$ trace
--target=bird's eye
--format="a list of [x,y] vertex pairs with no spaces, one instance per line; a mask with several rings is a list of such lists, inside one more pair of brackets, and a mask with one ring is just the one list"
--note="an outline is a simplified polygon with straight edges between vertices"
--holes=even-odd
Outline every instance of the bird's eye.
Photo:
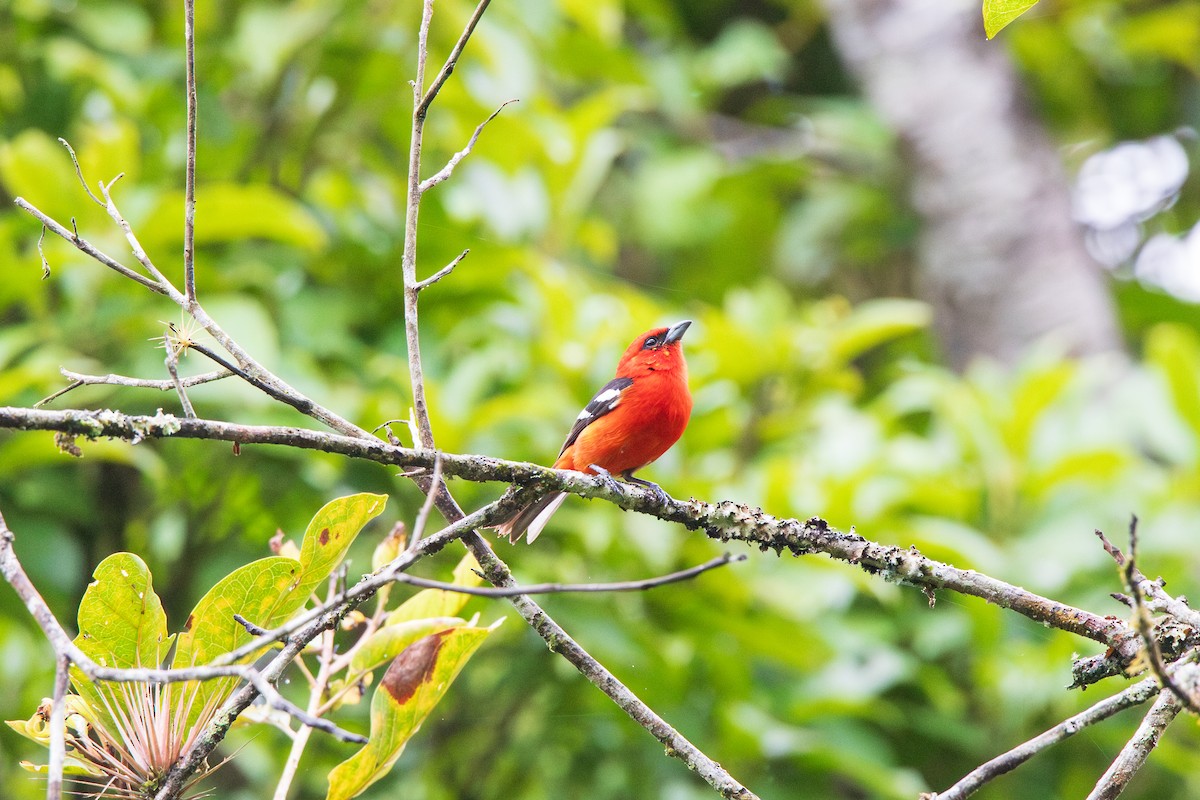
[[646,338],[642,349],[650,349],[656,347],[659,343],[658,338],[653,336]]

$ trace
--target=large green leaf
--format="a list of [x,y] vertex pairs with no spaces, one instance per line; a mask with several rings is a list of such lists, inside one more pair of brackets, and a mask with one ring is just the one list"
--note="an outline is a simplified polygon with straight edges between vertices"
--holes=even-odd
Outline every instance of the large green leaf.
[[[299,561],[285,557],[275,556],[253,562],[238,569],[218,582],[201,600],[189,616],[184,632],[180,634],[173,666],[179,668],[207,664],[217,657],[249,642],[252,636],[233,616],[237,613],[247,620],[268,629],[302,606],[307,595],[295,591],[300,569]],[[238,684],[233,678],[200,683],[189,716],[189,721],[199,717],[203,708],[211,702],[218,702]],[[253,654],[242,660],[252,660]]]
[[366,522],[382,512],[387,498],[381,495],[357,494],[333,500],[320,509],[309,524],[303,541],[299,560],[278,556],[261,559],[236,570],[213,587],[195,607],[180,638],[174,665],[180,667],[203,664],[248,642],[252,636],[232,616],[238,614],[258,626],[269,629],[277,626],[303,606],[312,590],[329,576]]
[[[253,636],[233,617],[238,615],[260,627],[270,629],[282,624],[304,605],[314,587],[329,576],[366,522],[383,511],[387,498],[381,495],[359,494],[336,499],[320,509],[309,524],[302,546],[300,560],[279,556],[261,559],[239,568],[216,584],[199,602],[188,619],[184,632],[180,635],[174,663],[175,667],[202,665],[249,642]],[[197,716],[211,697],[231,691],[236,682],[229,679],[202,684],[190,715]],[[243,660],[251,660],[256,656],[252,653]]]
[[1018,17],[1037,4],[1038,0],[983,0],[983,16],[987,38],[991,39],[1000,31]]
[[[171,638],[167,633],[166,617],[160,600],[153,590],[149,568],[139,557],[130,553],[116,553],[103,560],[93,572],[93,582],[87,587],[78,612],[79,633],[74,643],[99,665],[116,668],[145,667],[158,668],[169,648]],[[102,684],[93,683],[78,668],[72,667],[71,678],[77,692],[88,701],[98,721],[110,730],[114,722],[108,708],[114,699],[101,693]]]
[[271,556],[241,567],[217,583],[200,601],[189,616],[179,642],[173,665],[178,668],[201,665],[248,642],[252,636],[234,618],[235,613],[260,627],[269,628],[275,620],[285,617],[302,605],[306,596],[295,591],[301,570],[300,563],[293,559],[280,556]]
[[385,495],[362,493],[332,500],[318,511],[308,525],[301,548],[300,562],[303,570],[297,590],[305,596],[329,576],[335,567],[340,563],[357,535],[370,520],[382,513],[388,499]]
[[116,553],[103,560],[93,572],[93,582],[87,587],[78,611],[79,634],[75,643],[99,664],[115,668],[160,666],[171,638],[167,635],[166,616],[159,598],[153,590],[149,569],[139,557],[130,553]]
[[350,800],[385,775],[401,754],[406,744],[441,699],[466,662],[501,621],[487,628],[457,627],[443,630],[416,641],[397,656],[384,675],[373,697],[371,707],[371,728],[369,742],[356,754],[330,772],[328,800]]

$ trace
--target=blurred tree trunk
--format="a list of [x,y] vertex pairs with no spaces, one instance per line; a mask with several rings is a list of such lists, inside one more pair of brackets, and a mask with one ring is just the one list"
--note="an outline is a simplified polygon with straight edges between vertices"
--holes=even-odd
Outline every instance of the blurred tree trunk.
[[920,292],[934,305],[936,330],[950,363],[960,370],[974,355],[989,355],[1011,364],[1030,343],[1054,331],[1075,355],[1120,349],[1121,341],[1104,274],[1088,255],[1070,213],[1068,184],[1052,143],[1025,101],[1017,75],[1002,43],[984,40],[979,0],[824,0],[836,46],[876,109],[897,134],[910,161],[912,200],[925,222],[920,245]]

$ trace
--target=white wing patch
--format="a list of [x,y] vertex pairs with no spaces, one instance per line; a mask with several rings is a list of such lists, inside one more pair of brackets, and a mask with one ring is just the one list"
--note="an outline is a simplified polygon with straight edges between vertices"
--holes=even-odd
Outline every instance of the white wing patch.
[[623,390],[611,388],[598,393],[579,414],[577,421],[583,421],[610,412],[618,406]]
[[583,430],[597,419],[611,412],[619,405],[623,393],[633,382],[632,378],[620,377],[612,380],[599,390],[578,416],[566,440],[560,453],[565,452],[566,448],[572,445]]

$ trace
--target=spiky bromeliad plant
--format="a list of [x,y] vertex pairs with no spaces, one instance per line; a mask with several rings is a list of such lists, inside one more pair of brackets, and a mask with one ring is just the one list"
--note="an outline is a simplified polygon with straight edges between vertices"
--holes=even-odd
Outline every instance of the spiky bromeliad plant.
[[[199,667],[250,642],[252,636],[234,614],[265,629],[277,628],[304,608],[317,586],[328,579],[363,526],[384,510],[385,496],[362,494],[336,499],[321,509],[309,524],[300,548],[285,546],[275,555],[241,567],[216,584],[195,607],[182,634],[168,634],[166,617],[144,561],[129,552],[110,555],[96,569],[79,607],[77,645],[100,666],[116,668]],[[374,669],[387,667],[371,705],[371,737],[368,745],[330,773],[330,798],[351,798],[388,772],[408,740],[442,696],[468,658],[495,626],[483,628],[455,616],[467,601],[464,595],[425,589],[390,610],[386,608],[388,592],[381,592],[377,613],[360,626],[360,638],[338,656],[345,677],[310,686],[325,711],[358,699],[338,687],[370,685]],[[68,754],[64,771],[87,796],[117,800],[148,800],[155,795],[168,771],[195,742],[239,684],[236,678],[168,683],[94,682],[74,666],[71,671],[72,693],[66,697],[65,741]],[[13,729],[44,746],[50,742],[51,701],[45,700],[29,720],[7,722]],[[384,540],[374,559],[376,569],[396,555],[398,544]],[[478,585],[471,561],[455,569],[455,583]],[[224,762],[203,768],[189,778],[188,791]],[[43,774],[48,768],[23,762],[24,768]]]

